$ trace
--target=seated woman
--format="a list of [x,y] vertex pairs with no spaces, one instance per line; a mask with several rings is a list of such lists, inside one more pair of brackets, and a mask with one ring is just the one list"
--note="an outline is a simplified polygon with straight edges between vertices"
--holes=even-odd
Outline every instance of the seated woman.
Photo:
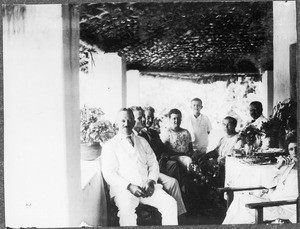
[[166,145],[167,149],[167,156],[172,160],[178,161],[180,165],[184,167],[186,171],[190,171],[190,166],[192,162],[193,149],[191,140],[191,136],[188,130],[184,129],[180,127],[182,116],[180,110],[176,109],[171,109],[168,114],[170,124],[169,128],[162,132],[161,137],[162,142]]
[[[288,148],[289,156],[285,158],[279,158],[278,162],[274,169],[278,170],[278,175],[275,179],[277,184],[273,189],[269,189],[267,193],[264,193],[259,196],[252,195],[248,194],[241,194],[235,195],[234,199],[228,210],[225,218],[222,224],[249,224],[254,223],[254,217],[255,211],[244,206],[249,203],[254,203],[268,201],[289,200],[298,198],[298,193],[297,162],[297,151],[296,134],[290,135],[287,139],[287,144]],[[263,209],[264,220],[287,219],[291,221],[292,223],[296,223],[296,205],[284,205],[286,206],[268,207]]]
[[242,143],[238,138],[239,138],[238,134],[235,129],[237,125],[237,120],[230,116],[228,116],[223,119],[224,132],[225,130],[226,135],[220,139],[220,140],[217,146],[214,150],[207,153],[202,159],[215,158],[218,162],[220,167],[219,176],[220,183],[219,186],[222,187],[224,186],[225,176],[225,160],[226,156],[231,155],[233,149],[238,149],[240,148]]
[[157,130],[153,128],[154,122],[154,116],[155,110],[153,107],[149,106],[150,107],[144,107],[145,123],[145,128],[141,129],[139,135],[143,137],[147,140],[154,152],[156,156],[159,163],[160,168],[160,172],[167,175],[177,179],[178,182],[181,183],[181,179],[179,170],[178,163],[177,161],[168,160],[168,161],[161,160],[161,156],[167,151],[166,146],[162,143],[161,139]]

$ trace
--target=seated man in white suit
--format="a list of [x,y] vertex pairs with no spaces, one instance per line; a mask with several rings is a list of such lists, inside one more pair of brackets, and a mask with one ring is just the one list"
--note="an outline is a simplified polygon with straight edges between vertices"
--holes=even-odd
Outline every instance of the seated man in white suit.
[[178,225],[177,212],[177,204],[174,198],[169,195],[163,190],[161,185],[156,183],[159,175],[159,166],[154,153],[147,141],[143,138],[133,134],[132,130],[135,124],[133,112],[130,109],[124,108],[118,112],[117,123],[119,130],[118,134],[104,145],[102,153],[102,170],[104,178],[110,187],[110,194],[114,199],[119,211],[118,215],[120,219],[120,226],[137,226],[137,216],[135,212],[136,207],[141,203],[156,207],[162,216],[162,225]]

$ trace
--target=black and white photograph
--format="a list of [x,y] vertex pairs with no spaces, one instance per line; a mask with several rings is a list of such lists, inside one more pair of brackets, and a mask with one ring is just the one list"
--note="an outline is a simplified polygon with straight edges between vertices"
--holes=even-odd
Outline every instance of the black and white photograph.
[[104,1],[24,1],[16,1],[1,4],[2,43],[1,118],[1,226],[11,228],[39,228],[153,226],[252,225],[262,224],[267,225],[296,224],[300,222],[298,171],[299,139],[298,133],[300,71],[299,66],[299,2],[293,0],[285,1],[158,1]]

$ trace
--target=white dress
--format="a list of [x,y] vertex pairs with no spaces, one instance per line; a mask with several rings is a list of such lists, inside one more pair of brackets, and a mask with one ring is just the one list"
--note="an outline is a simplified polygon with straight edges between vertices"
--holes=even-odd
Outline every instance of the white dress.
[[[225,218],[222,224],[253,224],[255,220],[255,210],[245,207],[245,204],[250,203],[264,202],[268,201],[287,200],[296,199],[298,196],[298,184],[297,171],[296,169],[292,169],[293,165],[282,167],[281,174],[277,177],[278,181],[276,188],[273,192],[269,191],[268,193],[261,196],[257,196],[253,194],[246,193],[240,194],[235,195],[234,199],[228,210]],[[264,220],[289,219],[292,223],[296,223],[296,205],[287,205],[283,206],[273,207],[264,208],[263,215],[264,213]]]

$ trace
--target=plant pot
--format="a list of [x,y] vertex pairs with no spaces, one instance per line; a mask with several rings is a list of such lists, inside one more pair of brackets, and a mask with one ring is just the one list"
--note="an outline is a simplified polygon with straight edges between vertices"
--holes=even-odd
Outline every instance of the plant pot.
[[97,159],[101,154],[102,148],[99,142],[95,142],[91,143],[81,143],[81,147],[80,151],[81,153],[81,160],[87,161],[91,161]]

